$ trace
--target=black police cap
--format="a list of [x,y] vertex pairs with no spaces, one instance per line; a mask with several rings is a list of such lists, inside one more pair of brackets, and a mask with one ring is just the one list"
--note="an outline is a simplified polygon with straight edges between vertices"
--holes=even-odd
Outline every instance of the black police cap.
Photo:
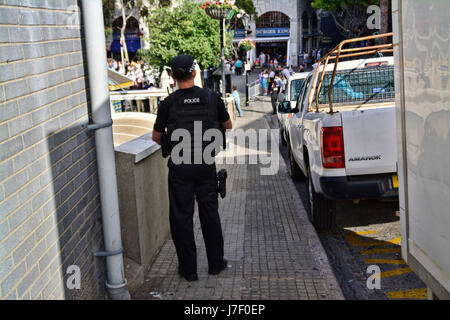
[[192,57],[188,55],[183,54],[177,56],[170,61],[170,66],[172,70],[172,72],[176,78],[182,78],[186,76],[191,75],[193,71],[194,71],[196,66],[196,62]]

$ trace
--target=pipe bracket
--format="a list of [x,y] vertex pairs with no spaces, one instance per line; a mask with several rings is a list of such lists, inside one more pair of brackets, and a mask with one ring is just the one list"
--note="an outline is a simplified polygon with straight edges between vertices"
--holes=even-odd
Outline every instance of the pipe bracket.
[[89,130],[95,130],[112,126],[113,125],[113,121],[111,120],[110,122],[101,124],[97,124],[93,123],[93,124],[84,125],[83,127],[88,129]]
[[118,255],[123,253],[123,248],[121,248],[121,249],[113,251],[102,251],[94,252],[94,256],[97,257],[106,257]]

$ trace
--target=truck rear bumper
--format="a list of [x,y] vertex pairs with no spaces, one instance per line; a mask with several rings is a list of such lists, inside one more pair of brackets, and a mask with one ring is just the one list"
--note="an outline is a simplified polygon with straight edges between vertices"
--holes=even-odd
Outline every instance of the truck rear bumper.
[[320,182],[322,191],[325,196],[330,199],[337,200],[368,199],[394,199],[398,197],[398,188],[394,188],[394,183],[392,177],[397,174],[384,174],[382,175],[348,176],[342,177],[320,177]]

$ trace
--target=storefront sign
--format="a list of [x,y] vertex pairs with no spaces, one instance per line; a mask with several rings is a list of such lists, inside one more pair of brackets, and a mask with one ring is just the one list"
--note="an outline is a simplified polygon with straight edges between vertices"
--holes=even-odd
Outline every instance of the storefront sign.
[[257,28],[256,31],[256,37],[283,37],[290,36],[290,28],[286,28]]
[[[128,52],[137,52],[141,47],[141,40],[137,33],[126,33],[125,36]],[[121,35],[119,34],[113,34],[113,43],[112,41],[111,46],[110,50],[116,53],[120,53],[120,39]]]
[[245,36],[245,30],[243,29],[236,29],[234,33],[234,38],[244,38]]

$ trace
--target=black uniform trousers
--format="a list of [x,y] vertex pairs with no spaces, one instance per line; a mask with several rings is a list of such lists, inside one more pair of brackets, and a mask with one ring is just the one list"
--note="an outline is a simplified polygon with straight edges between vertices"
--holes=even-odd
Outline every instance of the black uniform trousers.
[[273,110],[273,114],[276,114],[277,110],[278,100],[278,96],[277,89],[273,89],[275,88],[271,89],[273,90],[271,94],[271,101]]
[[224,243],[220,219],[218,209],[217,174],[215,165],[189,165],[185,164],[179,165],[175,165],[169,159],[169,189],[170,211],[170,222],[171,232],[178,258],[180,270],[183,274],[197,274],[197,258],[194,231],[193,232],[194,195],[197,200],[199,212],[199,217],[207,255],[209,270],[216,270],[222,267],[224,256]]

